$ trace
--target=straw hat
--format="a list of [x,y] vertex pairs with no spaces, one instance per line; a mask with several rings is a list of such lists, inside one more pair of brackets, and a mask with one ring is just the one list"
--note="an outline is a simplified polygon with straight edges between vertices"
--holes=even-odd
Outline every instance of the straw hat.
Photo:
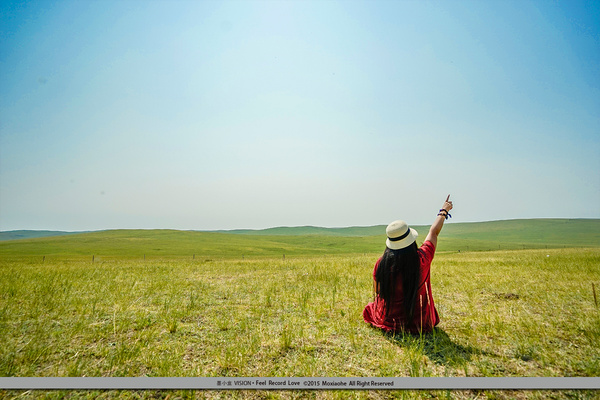
[[410,228],[406,222],[402,220],[398,220],[389,224],[386,229],[387,238],[386,241],[386,246],[393,250],[397,250],[402,249],[411,245],[415,241],[418,236],[418,232],[414,229]]

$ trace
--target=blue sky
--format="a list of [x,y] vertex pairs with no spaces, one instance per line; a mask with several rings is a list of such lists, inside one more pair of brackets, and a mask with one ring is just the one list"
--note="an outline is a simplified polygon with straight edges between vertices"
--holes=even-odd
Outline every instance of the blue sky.
[[452,222],[524,218],[600,218],[600,3],[575,1],[220,1],[89,1],[3,1],[0,8],[0,230],[29,229],[86,230],[121,228],[225,229],[312,225],[331,227],[384,224],[400,218],[414,225],[431,223],[448,192],[455,203]]

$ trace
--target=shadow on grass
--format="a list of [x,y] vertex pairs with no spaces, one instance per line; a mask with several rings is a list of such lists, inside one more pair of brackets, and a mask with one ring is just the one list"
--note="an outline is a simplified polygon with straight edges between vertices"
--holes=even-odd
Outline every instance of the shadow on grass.
[[385,334],[386,338],[394,344],[408,348],[413,348],[422,351],[433,363],[454,367],[464,365],[472,360],[473,355],[487,354],[483,351],[475,347],[471,346],[466,347],[452,341],[445,331],[439,328],[435,328],[433,332],[421,335],[416,335],[407,333]]

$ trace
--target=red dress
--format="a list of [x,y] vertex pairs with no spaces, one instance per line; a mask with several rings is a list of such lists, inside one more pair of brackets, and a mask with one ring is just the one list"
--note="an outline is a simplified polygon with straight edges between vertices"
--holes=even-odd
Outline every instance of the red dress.
[[[394,299],[387,317],[385,317],[385,305],[383,300],[377,297],[375,301],[367,304],[363,312],[364,321],[389,332],[395,332],[404,331],[412,333],[427,332],[431,332],[435,326],[439,323],[439,316],[435,307],[431,289],[430,276],[430,269],[435,250],[434,244],[429,241],[425,241],[418,251],[421,272],[412,320],[408,322],[404,310],[402,281],[400,276],[397,279],[395,290]],[[381,259],[381,257],[375,264],[373,275],[373,279],[375,279],[375,275]]]

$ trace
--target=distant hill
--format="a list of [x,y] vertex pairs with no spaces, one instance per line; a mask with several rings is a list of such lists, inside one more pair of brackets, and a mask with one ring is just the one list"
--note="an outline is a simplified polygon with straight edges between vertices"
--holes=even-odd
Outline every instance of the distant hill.
[[281,235],[286,236],[309,235],[345,236],[351,237],[354,236],[368,236],[379,235],[385,232],[386,225],[376,225],[378,226],[356,227],[332,228],[327,228],[311,226],[291,227],[279,227],[257,230],[247,229],[225,230],[216,231],[214,232],[250,235]]
[[513,246],[517,248],[572,247],[600,247],[600,219],[517,219],[485,222],[463,223],[449,223],[444,226],[441,236],[448,242],[442,245],[455,248],[470,249],[476,249],[488,247],[493,250],[495,248],[504,249]]
[[43,237],[59,236],[75,234],[84,233],[86,232],[70,232],[60,231],[38,230],[16,230],[14,231],[4,231],[0,232],[0,241],[12,240],[25,239],[29,239]]
[[[165,230],[113,230],[82,233],[71,233],[61,232],[50,237],[50,232],[34,237],[0,241],[0,256],[45,256],[49,255],[68,256],[100,255],[126,257],[165,256],[195,256],[208,258],[219,257],[301,255],[327,255],[357,253],[381,253],[385,248],[385,226],[337,228],[307,227],[285,227],[260,230],[243,230],[212,232]],[[438,251],[469,251],[502,250],[533,248],[600,247],[600,219],[530,219],[467,223],[446,223],[440,236]],[[419,233],[418,243],[423,243],[430,226],[413,226]]]
[[[540,244],[558,246],[562,245],[593,246],[600,246],[600,219],[515,219],[510,220],[464,223],[453,223],[450,219],[444,226],[441,236],[461,241],[474,241],[524,244]],[[310,226],[296,227],[281,227],[258,230],[235,230],[218,232],[248,235],[273,235],[277,236],[316,235],[354,237],[361,237],[385,234],[385,224],[376,226],[337,228],[326,228]],[[423,241],[429,230],[430,225],[417,225],[411,226],[419,232],[419,238]]]

